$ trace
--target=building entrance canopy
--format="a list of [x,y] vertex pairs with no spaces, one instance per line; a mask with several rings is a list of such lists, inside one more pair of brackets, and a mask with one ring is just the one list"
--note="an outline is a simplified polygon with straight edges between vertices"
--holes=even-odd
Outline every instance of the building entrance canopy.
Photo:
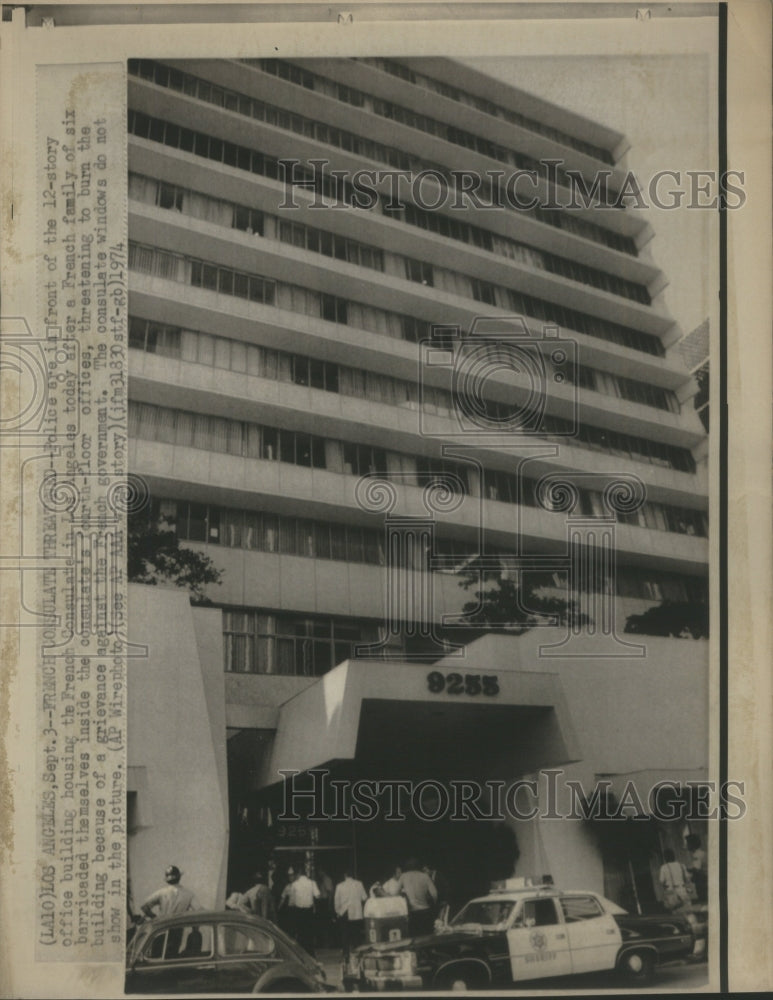
[[517,670],[505,665],[500,669],[475,670],[468,657],[442,667],[395,662],[352,660],[343,663],[282,705],[272,750],[264,756],[258,787],[266,788],[282,780],[283,772],[302,772],[327,766],[364,776],[393,777],[474,778],[508,777],[580,759],[577,744],[558,675]]

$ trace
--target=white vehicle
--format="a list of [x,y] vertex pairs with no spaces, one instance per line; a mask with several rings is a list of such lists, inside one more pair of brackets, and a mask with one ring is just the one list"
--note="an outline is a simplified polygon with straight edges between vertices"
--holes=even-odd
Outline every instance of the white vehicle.
[[552,886],[533,886],[514,879],[495,891],[469,901],[451,922],[430,936],[364,945],[354,953],[343,982],[347,989],[388,991],[409,989],[466,990],[502,987],[523,981],[616,970],[637,984],[648,981],[658,963],[691,955],[694,942],[690,923],[681,915],[631,916],[614,903],[593,892],[562,891]]

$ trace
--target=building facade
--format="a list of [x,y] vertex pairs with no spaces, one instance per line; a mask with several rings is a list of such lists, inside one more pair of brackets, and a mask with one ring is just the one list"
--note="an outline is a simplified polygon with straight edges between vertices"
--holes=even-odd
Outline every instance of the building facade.
[[[675,346],[682,333],[661,302],[666,281],[650,254],[651,229],[645,219],[618,203],[626,178],[625,137],[445,59],[248,60],[130,61],[128,81],[130,286],[130,469],[149,484],[148,519],[172,524],[183,544],[207,554],[224,575],[209,591],[205,648],[196,678],[212,738],[218,821],[231,846],[212,868],[213,898],[239,882],[261,852],[287,847],[339,866],[348,851],[368,871],[386,849],[382,838],[359,844],[311,824],[276,826],[278,770],[350,762],[341,773],[361,774],[380,765],[374,732],[399,743],[405,718],[434,731],[418,694],[394,712],[388,691],[360,697],[348,749],[300,751],[304,731],[317,732],[327,676],[342,678],[340,663],[395,690],[433,660],[451,663],[471,636],[452,627],[476,590],[459,584],[482,565],[507,577],[537,573],[544,591],[575,598],[595,624],[561,654],[561,637],[551,640],[558,659],[603,657],[646,675],[648,658],[623,636],[625,618],[659,601],[707,601],[707,488],[704,429],[691,403],[697,387]],[[497,767],[516,775],[585,758],[576,744],[532,733],[533,746],[555,747]],[[472,709],[453,723],[470,748],[490,719]],[[441,765],[428,757],[417,770],[399,755],[388,764],[419,779]],[[502,756],[492,745],[471,755],[480,776]],[[563,694],[530,693],[525,704],[555,712]],[[603,177],[608,206],[585,205],[581,197]],[[675,654],[680,661],[691,651],[698,673],[707,669],[705,644],[698,642]],[[503,738],[521,723],[505,711],[494,728]],[[139,832],[153,826],[137,821],[131,864],[142,867]],[[491,677],[491,649],[473,645]],[[636,770],[607,760],[593,772]],[[154,601],[139,621],[150,630]],[[164,619],[167,636],[184,627]],[[675,761],[693,775],[697,761]],[[308,717],[286,706],[307,704]]]

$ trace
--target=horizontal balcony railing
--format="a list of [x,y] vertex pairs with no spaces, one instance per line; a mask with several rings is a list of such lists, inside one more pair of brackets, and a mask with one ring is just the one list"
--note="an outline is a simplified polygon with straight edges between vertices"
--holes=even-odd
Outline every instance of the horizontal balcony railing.
[[[303,331],[312,331],[327,344],[326,357],[346,363],[347,358],[369,368],[363,357],[384,352],[405,357],[407,364],[398,363],[397,376],[415,378],[418,358],[416,341],[429,337],[433,324],[467,331],[479,317],[509,319],[516,313],[446,295],[442,299],[426,295],[428,319],[415,306],[422,300],[422,294],[392,300],[394,316],[416,317],[415,325],[410,327],[411,338],[400,336],[403,326],[392,335],[365,328],[352,317],[352,322],[338,322],[275,305],[245,301],[236,296],[133,270],[130,274],[130,297],[148,304],[141,313],[132,305],[131,312],[162,322],[244,339],[253,338],[258,327],[243,323],[257,324],[270,339],[270,329],[287,330],[288,342],[261,339],[264,344],[296,351]],[[344,269],[359,270],[342,262],[308,259],[318,256],[291,248],[282,256],[254,250],[243,253],[249,238],[234,234],[231,240],[224,240],[220,252],[216,227],[208,226],[202,233],[189,231],[185,245],[190,251],[199,247],[216,260],[241,260],[242,266],[250,260],[265,274],[287,274],[289,260],[294,263],[293,274],[315,271],[317,284],[341,291],[341,273]],[[559,335],[574,344],[581,364],[625,378],[635,369],[639,381],[649,380],[652,385],[677,392],[691,379],[682,366],[672,361],[651,358],[633,350],[560,327]],[[545,325],[529,317],[520,316],[536,340],[543,339]],[[206,313],[218,313],[221,317],[214,327],[205,318]],[[165,240],[163,232],[156,232],[159,241],[174,245],[173,233]],[[304,336],[304,350],[314,353],[313,341]],[[355,350],[354,357],[335,347],[334,342]],[[598,408],[604,409],[600,394],[594,393]],[[214,231],[212,240],[206,241],[206,229]],[[174,304],[175,308],[165,307],[159,299]],[[556,398],[562,397],[556,386]],[[697,436],[688,446],[698,442]],[[443,384],[432,378],[433,384]]]
[[[130,443],[129,459],[131,471],[167,484],[167,489],[178,494],[182,483],[188,495],[230,497],[230,502],[251,505],[268,502],[298,516],[312,516],[346,510],[365,518],[356,493],[359,476],[262,459],[251,459],[172,444],[135,438]],[[520,537],[522,550],[543,551],[544,543],[557,552],[566,539],[567,521],[563,515],[524,505],[482,499],[477,496],[463,496],[455,510],[443,516],[455,529],[476,532],[482,521],[495,538]],[[617,527],[617,551],[624,560],[633,564],[660,566],[665,570],[693,573],[706,566],[708,556],[707,539],[695,535],[674,533],[619,523]],[[426,489],[402,482],[393,511],[395,515],[427,519]]]
[[[366,398],[223,369],[132,350],[130,364],[130,393],[133,400],[152,403],[161,398],[169,405],[222,416],[236,416],[245,420],[255,420],[342,437],[380,443],[385,440],[384,427],[389,427],[389,443],[406,451],[429,446],[425,435],[430,432],[437,454],[443,445],[462,447],[466,442],[459,420],[453,413],[421,412],[421,403],[410,401],[392,405]],[[706,476],[667,467],[662,462],[646,461],[588,445],[581,448],[571,436],[545,435],[518,436],[502,434],[473,445],[481,460],[501,467],[511,462],[514,455],[526,456],[528,449],[540,444],[542,452],[558,452],[533,464],[539,474],[565,469],[581,471],[616,471],[637,475],[645,481],[651,498],[677,504],[694,502],[695,495],[707,492]]]

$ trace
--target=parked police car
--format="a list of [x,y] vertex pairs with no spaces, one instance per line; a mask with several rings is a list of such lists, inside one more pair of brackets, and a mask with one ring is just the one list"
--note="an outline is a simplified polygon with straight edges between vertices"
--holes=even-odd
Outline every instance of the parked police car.
[[500,889],[468,902],[453,920],[430,936],[364,945],[354,952],[344,976],[345,990],[470,990],[502,987],[523,981],[616,970],[636,985],[649,981],[658,963],[688,957],[693,949],[693,935],[688,920],[678,915],[632,916],[612,902],[592,892],[560,891],[553,887],[524,885],[522,879],[511,879]]

